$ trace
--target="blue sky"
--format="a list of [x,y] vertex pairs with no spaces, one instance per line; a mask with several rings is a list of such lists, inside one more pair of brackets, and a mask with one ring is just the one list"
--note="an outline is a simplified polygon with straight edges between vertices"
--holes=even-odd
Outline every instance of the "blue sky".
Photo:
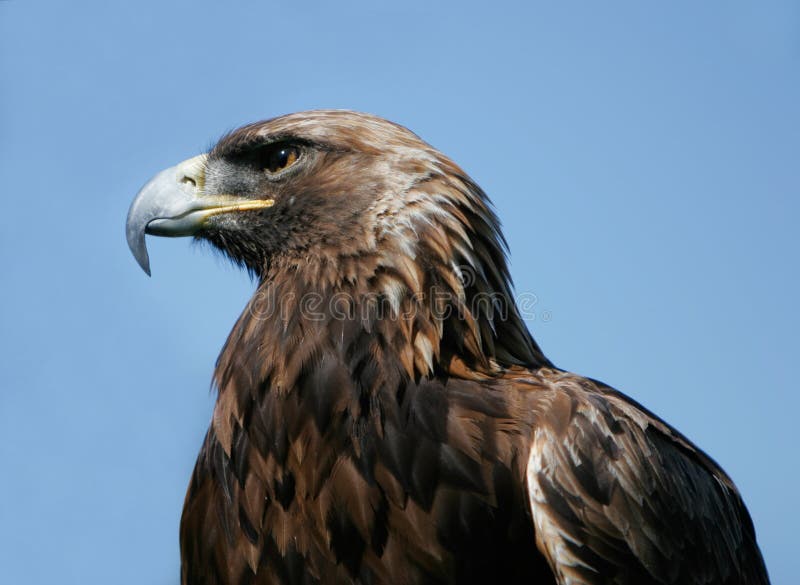
[[609,382],[667,419],[718,460],[736,481],[748,503],[774,584],[796,582],[798,458],[798,227],[800,182],[800,8],[795,2],[614,2],[442,3],[304,2],[69,3],[0,1],[0,257],[3,285],[0,289],[0,565],[5,583],[97,583],[173,585],[178,582],[178,524],[185,488],[213,406],[209,385],[215,357],[254,285],[216,255],[185,240],[149,240],[153,278],[144,276],[127,250],[123,231],[127,208],[137,190],[154,172],[204,150],[226,131],[243,123],[316,106],[370,111],[405,124],[457,161],[489,192],[505,225],[517,291],[537,296],[530,328],[550,358],[560,366]]

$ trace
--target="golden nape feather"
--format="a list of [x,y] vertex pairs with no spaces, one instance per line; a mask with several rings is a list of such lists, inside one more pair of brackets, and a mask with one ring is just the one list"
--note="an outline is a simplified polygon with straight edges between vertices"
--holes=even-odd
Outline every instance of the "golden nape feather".
[[403,127],[367,114],[328,110],[294,114],[246,126],[225,136],[209,152],[161,172],[139,193],[128,215],[127,236],[136,259],[150,273],[144,235],[193,236],[208,242],[257,277],[257,291],[228,336],[213,377],[220,394],[189,485],[180,530],[183,585],[218,585],[320,583],[687,584],[752,585],[769,583],[750,517],[734,484],[712,460],[678,432],[627,397],[601,383],[559,370],[546,358],[530,334],[514,302],[502,235],[486,195],[455,163]]

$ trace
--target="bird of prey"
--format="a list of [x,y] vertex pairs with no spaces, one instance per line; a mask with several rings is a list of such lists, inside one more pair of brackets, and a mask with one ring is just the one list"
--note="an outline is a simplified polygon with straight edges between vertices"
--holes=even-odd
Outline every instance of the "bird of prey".
[[222,348],[213,377],[219,397],[188,488],[180,528],[183,585],[212,585],[345,583],[440,584],[456,583],[757,585],[769,583],[750,517],[734,483],[710,457],[657,416],[606,384],[559,369],[539,349],[515,306],[499,223],[484,192],[458,165],[405,128],[375,116],[348,111],[324,110],[293,114],[245,126],[226,135],[208,152],[160,172],[138,193],[128,213],[127,238],[134,256],[149,275],[145,235],[190,236],[208,242],[254,275],[258,287]]

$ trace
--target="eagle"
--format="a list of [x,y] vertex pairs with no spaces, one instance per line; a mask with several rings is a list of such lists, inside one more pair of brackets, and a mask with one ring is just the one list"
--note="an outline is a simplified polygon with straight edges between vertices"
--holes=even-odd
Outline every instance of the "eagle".
[[211,245],[253,275],[257,287],[222,348],[212,379],[218,392],[212,418],[187,489],[180,527],[181,577],[183,585],[312,584],[449,584],[453,583],[757,585],[769,582],[749,513],[734,483],[714,461],[678,431],[627,396],[601,382],[560,369],[546,357],[529,332],[514,301],[505,241],[487,195],[457,164],[404,127],[372,115],[342,110],[319,110],[292,114],[247,125],[225,135],[207,152],[158,173],[135,197],[126,220],[127,241],[138,263],[150,275],[145,236],[192,236]]

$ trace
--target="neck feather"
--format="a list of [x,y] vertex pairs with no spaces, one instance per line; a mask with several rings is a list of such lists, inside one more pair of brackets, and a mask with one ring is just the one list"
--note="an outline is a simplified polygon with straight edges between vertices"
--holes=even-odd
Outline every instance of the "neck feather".
[[258,289],[231,333],[217,365],[216,382],[222,394],[232,387],[239,393],[269,386],[271,392],[289,393],[297,386],[299,377],[327,359],[341,364],[367,395],[377,391],[385,376],[408,380],[439,376],[472,378],[498,375],[510,367],[536,368],[551,365],[529,333],[514,302],[499,225],[482,190],[447,159],[443,159],[412,183],[403,198],[386,198],[369,211],[374,227],[362,249],[335,252],[310,249],[301,254],[274,257],[261,277]]

